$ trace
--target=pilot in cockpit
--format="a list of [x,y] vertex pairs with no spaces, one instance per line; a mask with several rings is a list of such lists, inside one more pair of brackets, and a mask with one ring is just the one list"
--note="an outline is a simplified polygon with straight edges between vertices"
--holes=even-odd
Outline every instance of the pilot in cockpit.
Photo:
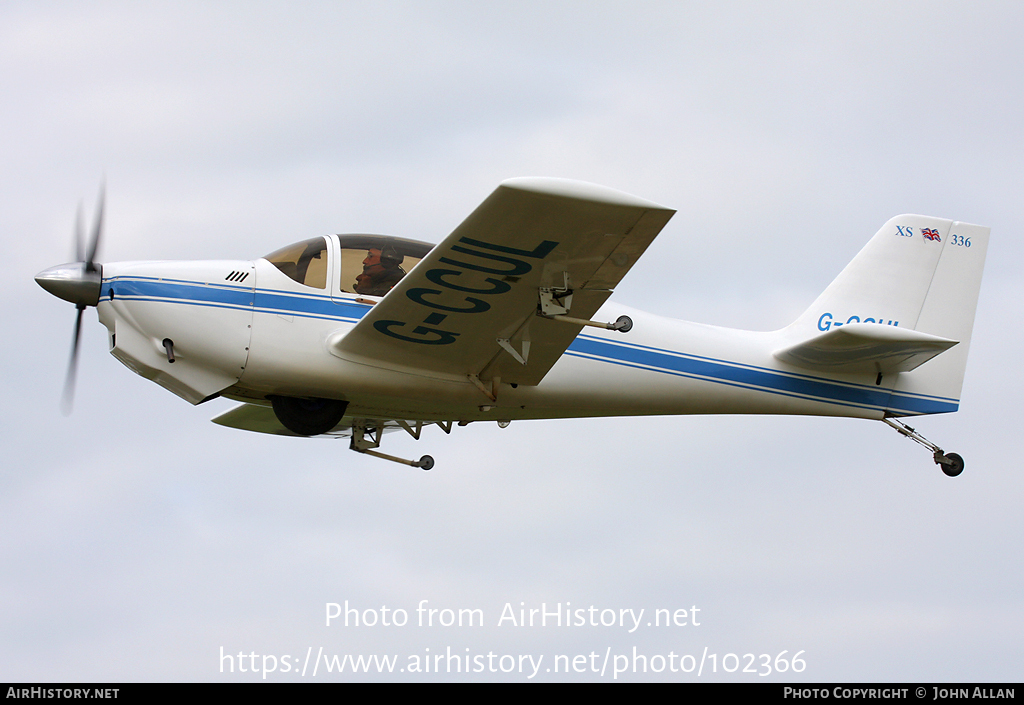
[[403,255],[399,254],[392,245],[385,244],[383,248],[369,248],[366,257],[363,261],[363,272],[356,277],[354,289],[357,293],[375,296],[384,296],[399,281],[407,274],[400,266],[404,259]]

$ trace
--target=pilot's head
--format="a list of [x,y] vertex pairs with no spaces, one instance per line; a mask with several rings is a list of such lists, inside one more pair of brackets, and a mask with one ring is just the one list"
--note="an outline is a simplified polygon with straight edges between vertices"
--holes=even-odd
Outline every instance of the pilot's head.
[[363,261],[364,268],[370,268],[376,265],[379,265],[386,269],[392,269],[399,266],[404,259],[403,255],[399,254],[391,244],[387,244],[382,248],[368,248],[366,257]]

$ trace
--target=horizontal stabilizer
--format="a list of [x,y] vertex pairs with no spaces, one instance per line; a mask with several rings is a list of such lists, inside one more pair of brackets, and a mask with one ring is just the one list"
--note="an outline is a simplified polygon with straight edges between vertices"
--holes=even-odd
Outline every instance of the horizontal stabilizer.
[[803,368],[836,372],[875,372],[885,374],[910,371],[957,344],[956,341],[904,328],[874,323],[851,323],[828,331],[794,346],[776,351],[773,356],[784,362]]

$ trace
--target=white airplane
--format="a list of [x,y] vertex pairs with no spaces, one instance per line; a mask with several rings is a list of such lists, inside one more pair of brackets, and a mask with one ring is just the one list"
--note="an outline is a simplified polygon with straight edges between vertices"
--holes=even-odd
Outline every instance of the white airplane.
[[404,460],[378,451],[384,431],[403,429],[418,440],[424,426],[435,424],[447,432],[471,422],[590,417],[686,414],[800,414],[879,419],[930,450],[944,473],[954,477],[964,469],[961,456],[943,451],[898,418],[957,411],[989,235],[986,227],[919,215],[901,215],[887,222],[803,315],[787,327],[770,333],[736,330],[664,318],[607,304],[610,294],[675,212],[658,204],[605,187],[562,179],[522,178],[505,181],[440,245],[380,235],[329,235],[298,242],[257,260],[95,263],[104,214],[102,194],[87,255],[78,226],[78,262],[47,269],[35,278],[42,287],[79,308],[64,401],[70,407],[83,310],[93,305],[109,334],[110,352],[132,370],[195,405],[220,396],[243,403],[212,420],[222,426],[281,435],[350,437],[350,449],[429,470],[434,459]]

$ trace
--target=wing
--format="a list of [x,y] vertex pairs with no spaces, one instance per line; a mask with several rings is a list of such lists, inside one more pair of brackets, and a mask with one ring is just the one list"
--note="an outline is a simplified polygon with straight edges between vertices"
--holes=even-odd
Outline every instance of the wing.
[[[271,407],[257,404],[243,403],[211,419],[212,422],[222,426],[267,434],[297,437],[304,437],[289,430],[279,421]],[[337,426],[319,437],[332,437],[343,438],[350,437],[352,424],[355,419],[345,416]],[[371,423],[383,425],[385,434],[402,429],[403,422],[407,427],[416,422],[374,419]]]
[[550,290],[572,317],[589,320],[675,212],[637,197],[596,185],[559,179],[527,178],[505,181],[443,242],[436,247],[344,337],[330,343],[334,355],[375,366],[411,369],[435,374],[486,379],[500,378],[503,383],[537,385],[581,330],[581,326],[538,316],[540,289]]

